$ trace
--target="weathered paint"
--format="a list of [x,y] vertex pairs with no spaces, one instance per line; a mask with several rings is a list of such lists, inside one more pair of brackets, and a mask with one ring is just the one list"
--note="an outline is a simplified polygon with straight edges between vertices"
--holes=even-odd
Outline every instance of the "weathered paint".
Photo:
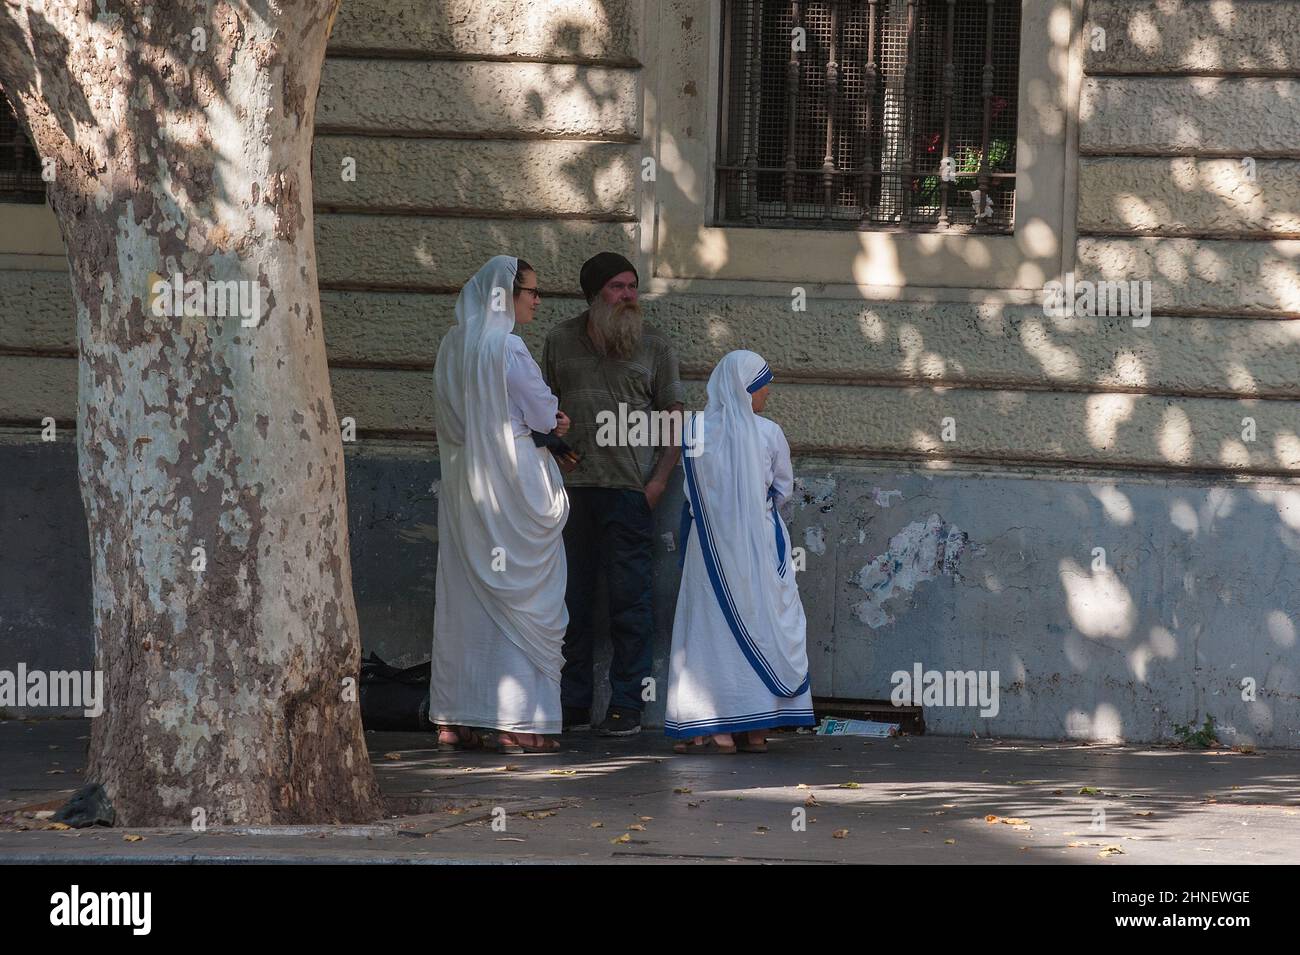
[[853,606],[854,616],[873,629],[895,622],[882,605],[900,593],[916,591],[920,584],[944,575],[959,577],[958,564],[968,544],[967,534],[933,514],[927,520],[912,522],[890,539],[888,550],[873,559],[857,573],[853,582],[865,593],[866,599]]
[[[972,709],[926,707],[928,732],[1047,738],[1173,740],[1176,727],[1215,718],[1225,741],[1300,747],[1300,668],[1295,661],[1300,609],[1300,483],[1225,481],[1211,487],[1189,478],[986,468],[933,471],[898,463],[801,458],[795,461],[800,486],[830,492],[801,507],[796,498],[786,510],[793,541],[824,534],[824,551],[808,547],[798,581],[806,613],[813,689],[817,695],[888,700],[895,670],[997,670],[1001,692],[997,717],[985,719]],[[348,449],[347,466],[351,550],[363,648],[400,667],[429,659],[437,543],[411,528],[436,526],[437,463],[432,449],[372,440]],[[57,494],[75,486],[69,447],[0,442],[0,467],[33,480],[35,491],[0,512],[0,535],[40,544],[36,553],[0,550],[0,645],[50,669],[84,668],[90,655],[88,551],[75,498]],[[661,691],[666,685],[671,628],[680,573],[674,537],[682,501],[676,480],[656,512],[654,590],[656,627],[653,674]],[[861,570],[877,567],[883,554],[892,559],[867,621],[856,612],[865,599]],[[646,707],[648,725],[662,723],[663,693]],[[1258,685],[1255,700],[1243,700],[1241,681],[1249,676]],[[607,669],[610,651],[602,633],[596,663]],[[54,587],[50,569],[68,568]],[[46,493],[65,503],[46,508]],[[597,714],[608,701],[598,688]],[[1,668],[25,658],[0,658]]]

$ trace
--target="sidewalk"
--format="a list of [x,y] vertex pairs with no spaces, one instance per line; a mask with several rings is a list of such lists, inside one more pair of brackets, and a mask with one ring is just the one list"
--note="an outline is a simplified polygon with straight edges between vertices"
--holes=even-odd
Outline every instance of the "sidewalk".
[[[682,757],[655,731],[622,741],[583,734],[564,737],[569,750],[558,756],[436,753],[426,734],[367,733],[367,740],[393,817],[371,826],[223,829],[41,830],[45,823],[15,809],[61,801],[80,784],[90,721],[0,722],[0,862],[276,861],[445,863],[745,861],[764,862],[1172,864],[1293,863],[1300,861],[1300,752],[1283,750],[1250,754],[1094,744],[980,740],[924,736],[889,740],[776,734],[766,755]],[[793,831],[798,809],[804,812],[806,831]]]

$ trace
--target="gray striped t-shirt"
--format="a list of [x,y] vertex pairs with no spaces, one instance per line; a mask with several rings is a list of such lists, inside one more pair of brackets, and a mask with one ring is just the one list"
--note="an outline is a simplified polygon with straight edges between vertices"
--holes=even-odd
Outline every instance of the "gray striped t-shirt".
[[[676,353],[668,338],[652,326],[643,322],[643,337],[637,353],[628,361],[604,357],[597,351],[586,330],[588,312],[582,314],[552,329],[545,341],[542,366],[546,382],[559,401],[560,409],[573,420],[571,429],[564,439],[582,459],[579,468],[565,476],[566,486],[642,490],[653,472],[654,462],[661,448],[643,442],[634,447],[619,441],[605,446],[597,443],[598,413],[608,409],[617,420],[631,412],[663,411],[684,400]],[[620,404],[627,406],[620,417]]]

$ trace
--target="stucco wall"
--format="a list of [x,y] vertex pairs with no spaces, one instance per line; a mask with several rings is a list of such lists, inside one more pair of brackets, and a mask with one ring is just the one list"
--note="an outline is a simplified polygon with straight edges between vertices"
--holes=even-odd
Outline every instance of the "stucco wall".
[[[359,600],[366,645],[409,663],[424,651],[430,631],[436,466],[430,376],[459,286],[491,253],[514,252],[537,265],[547,297],[526,338],[536,354],[547,329],[578,311],[577,269],[587,254],[613,247],[638,260],[650,317],[676,342],[695,407],[710,367],[730,348],[751,347],[769,359],[779,381],[768,410],[789,435],[808,497],[791,514],[809,565],[802,577],[817,695],[882,698],[897,668],[999,668],[1005,705],[993,721],[966,710],[926,711],[932,730],[1167,739],[1174,725],[1213,716],[1243,738],[1297,746],[1300,702],[1293,665],[1298,536],[1290,490],[1300,473],[1300,331],[1300,75],[1297,4],[1275,0],[1057,0],[1028,3],[1022,44],[1018,216],[1013,237],[953,237],[713,228],[708,220],[717,114],[718,4],[709,0],[478,0],[344,0],[322,83],[314,168],[324,321],[338,415],[356,418],[360,439],[347,453]],[[20,448],[46,415],[74,424],[76,371],[71,305],[49,210],[0,208],[0,424]],[[1047,317],[1040,306],[1042,285],[1068,271],[1083,279],[1150,280],[1154,316],[1146,328],[1121,318]],[[676,583],[676,487],[659,517],[657,673],[662,675]],[[863,612],[862,567],[887,555],[933,554],[939,534],[959,555],[884,583],[881,604]],[[1250,704],[1227,691],[1236,674],[1254,675],[1269,692]],[[1093,548],[1106,547],[1113,579],[1094,580]],[[366,576],[399,555],[408,563],[405,577]],[[356,181],[341,177],[345,157],[356,159]],[[357,519],[375,519],[359,550]],[[806,293],[807,311],[791,310],[794,290]],[[641,177],[645,157],[655,160],[655,179]]]

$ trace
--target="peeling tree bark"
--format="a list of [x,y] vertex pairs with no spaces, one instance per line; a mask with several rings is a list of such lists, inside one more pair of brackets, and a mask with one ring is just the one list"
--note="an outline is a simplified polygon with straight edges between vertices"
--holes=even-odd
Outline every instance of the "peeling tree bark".
[[[329,386],[316,276],[310,162],[315,105],[327,38],[339,0],[116,2],[112,0],[6,0],[0,7],[0,82],[42,156],[57,163],[50,195],[66,244],[76,305],[80,359],[78,452],[91,545],[97,666],[105,672],[105,712],[93,722],[87,778],[104,784],[124,825],[190,823],[200,809],[209,824],[361,821],[379,817],[380,805],[353,691],[360,651],[349,561],[342,446]],[[154,282],[179,273],[188,280],[253,282],[263,291],[259,324],[244,328],[239,315],[155,316]]]

